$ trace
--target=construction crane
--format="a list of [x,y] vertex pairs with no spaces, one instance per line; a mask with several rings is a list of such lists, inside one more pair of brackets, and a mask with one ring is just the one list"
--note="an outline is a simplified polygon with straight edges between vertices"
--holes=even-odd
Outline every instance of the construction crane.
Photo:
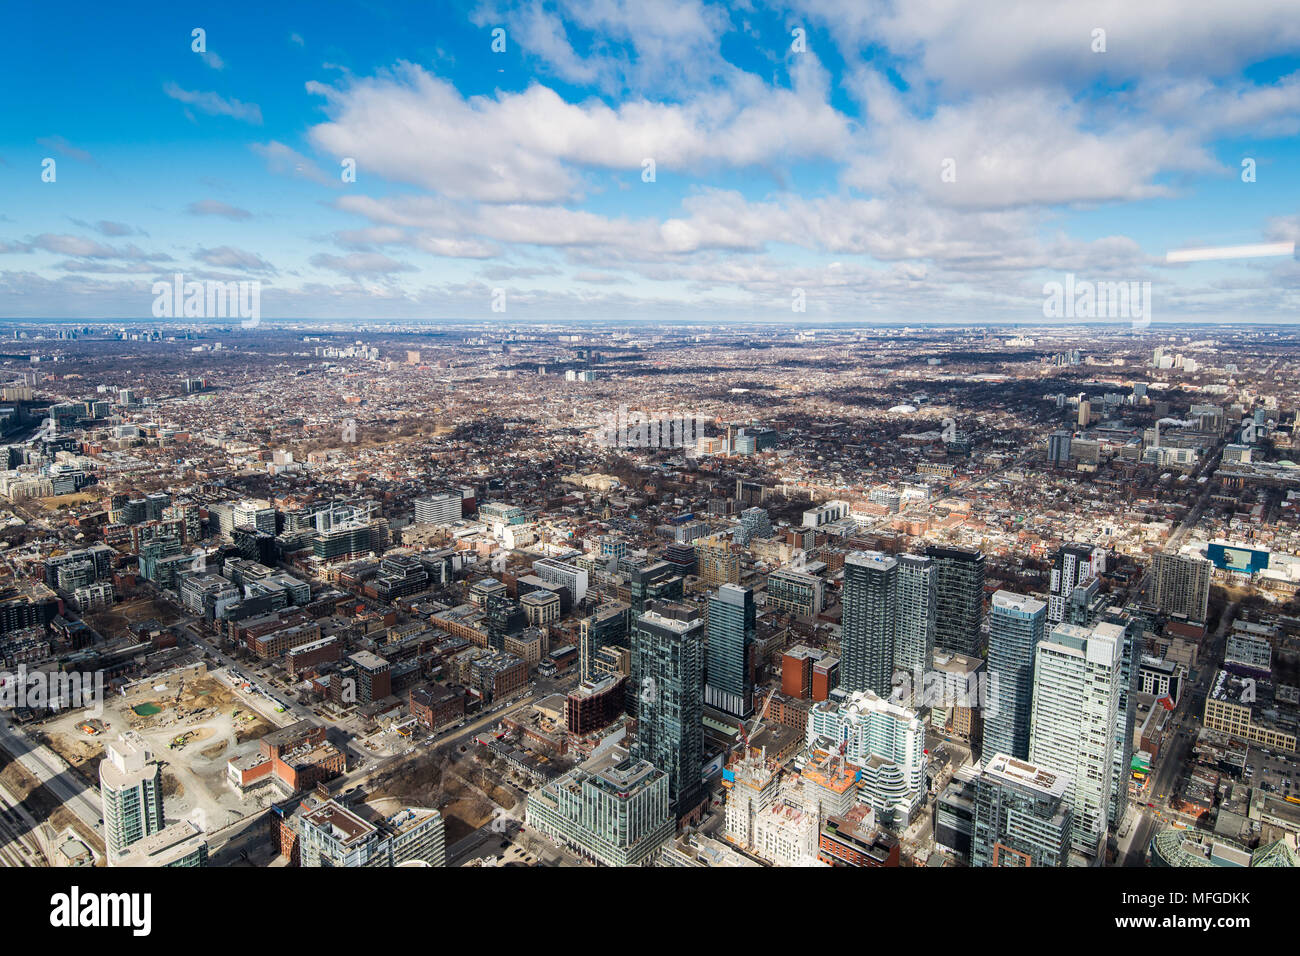
[[748,752],[749,740],[752,734],[756,734],[760,726],[768,708],[770,702],[775,695],[777,689],[775,685],[768,695],[757,717],[751,730],[747,731],[743,720],[740,729],[740,734],[743,754]]

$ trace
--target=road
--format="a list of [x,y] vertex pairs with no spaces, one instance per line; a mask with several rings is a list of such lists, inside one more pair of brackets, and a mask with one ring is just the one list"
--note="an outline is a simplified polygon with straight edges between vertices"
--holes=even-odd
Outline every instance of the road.
[[331,781],[328,785],[335,793],[340,789],[366,785],[381,775],[395,770],[403,764],[417,760],[433,749],[448,747],[456,748],[486,728],[491,727],[505,717],[531,705],[535,697],[531,693],[499,711],[484,714],[461,728],[454,727],[446,730],[430,744],[417,743],[412,754],[403,753],[377,759],[376,763],[359,767]]
[[1179,815],[1168,805],[1176,791],[1199,729],[1204,698],[1223,655],[1223,646],[1237,608],[1236,602],[1225,607],[1218,627],[1198,659],[1197,680],[1185,686],[1177,708],[1171,716],[1167,725],[1174,736],[1159,755],[1147,788],[1147,801],[1156,804],[1155,809],[1141,806],[1133,840],[1122,860],[1123,866],[1141,866],[1151,839],[1157,829],[1167,825]]
[[0,715],[0,747],[13,756],[21,766],[49,788],[52,794],[80,819],[91,832],[98,832],[101,818],[101,801],[97,789],[85,783],[62,758],[44,746],[35,744],[18,728],[12,726],[6,717]]

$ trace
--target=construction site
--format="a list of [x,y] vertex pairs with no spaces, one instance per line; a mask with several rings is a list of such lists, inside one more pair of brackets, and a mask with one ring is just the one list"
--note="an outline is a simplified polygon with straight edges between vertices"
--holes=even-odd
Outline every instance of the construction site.
[[54,716],[32,731],[33,736],[67,761],[89,786],[98,787],[98,767],[108,741],[127,731],[140,734],[163,765],[163,784],[169,817],[203,820],[207,828],[221,827],[261,808],[269,796],[256,794],[240,797],[226,785],[227,760],[257,751],[260,741],[275,725],[235,694],[230,686],[207,674],[203,665],[176,670],[129,685],[103,702],[102,713],[93,717],[85,710]]

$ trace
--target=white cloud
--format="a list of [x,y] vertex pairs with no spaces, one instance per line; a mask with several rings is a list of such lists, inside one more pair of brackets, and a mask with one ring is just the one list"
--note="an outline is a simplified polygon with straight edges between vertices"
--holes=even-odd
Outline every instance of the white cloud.
[[317,147],[337,157],[356,157],[359,173],[371,169],[381,177],[449,195],[489,202],[552,202],[576,198],[581,192],[581,168],[618,169],[639,172],[648,157],[662,170],[695,171],[714,164],[735,167],[841,154],[849,145],[849,120],[824,101],[825,81],[811,65],[799,73],[801,80],[793,90],[771,87],[749,78],[733,90],[678,105],[633,98],[615,108],[601,102],[569,103],[549,88],[537,84],[520,93],[499,93],[494,97],[462,97],[453,85],[413,64],[401,64],[392,72],[337,88],[314,82],[307,89],[325,97],[332,121],[314,127],[309,135]]
[[170,81],[164,84],[164,93],[169,97],[212,115],[222,115],[260,126],[263,120],[260,108],[257,104],[244,103],[234,98],[226,98],[214,92],[194,91],[185,90],[176,83]]

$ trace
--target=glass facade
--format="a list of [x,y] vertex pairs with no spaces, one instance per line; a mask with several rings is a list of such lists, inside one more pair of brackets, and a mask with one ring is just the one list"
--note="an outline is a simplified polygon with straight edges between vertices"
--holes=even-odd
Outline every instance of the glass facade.
[[993,597],[990,615],[988,669],[995,705],[986,712],[984,730],[984,753],[1005,753],[1022,760],[1028,757],[1032,697],[1033,671],[1036,649],[1044,634],[1047,606],[1039,600],[999,590]]
[[709,600],[708,627],[706,703],[735,717],[748,717],[753,711],[753,687],[749,664],[750,649],[755,637],[755,604],[751,589],[728,584],[719,587]]

